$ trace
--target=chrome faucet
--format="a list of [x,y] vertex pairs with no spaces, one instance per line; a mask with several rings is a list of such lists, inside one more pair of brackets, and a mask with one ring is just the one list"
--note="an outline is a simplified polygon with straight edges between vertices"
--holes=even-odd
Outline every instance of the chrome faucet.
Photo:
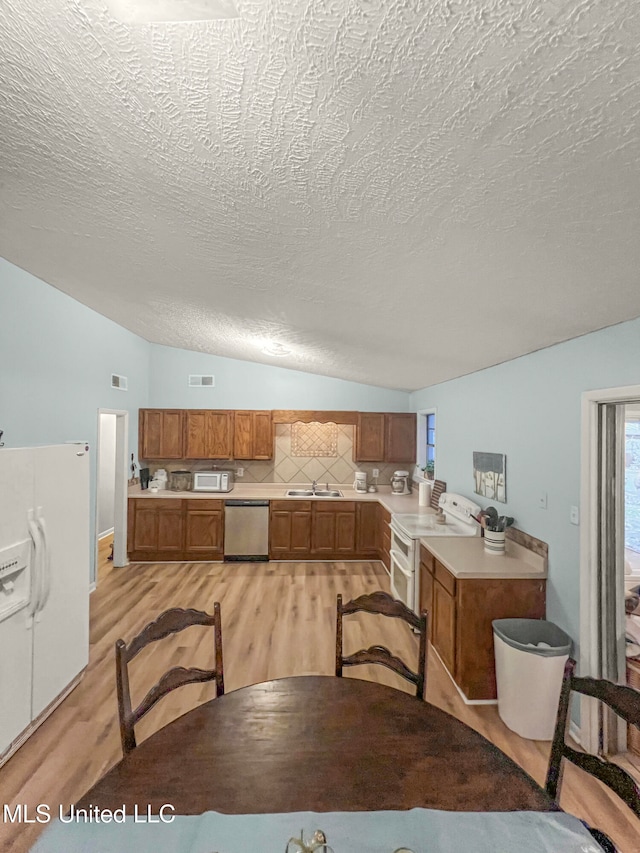
[[311,488],[314,494],[317,488],[317,481],[315,480],[313,480]]

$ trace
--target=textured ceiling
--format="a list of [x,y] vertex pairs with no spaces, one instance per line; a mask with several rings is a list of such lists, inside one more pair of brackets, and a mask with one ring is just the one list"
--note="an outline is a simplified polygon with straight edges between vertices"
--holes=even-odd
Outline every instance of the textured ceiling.
[[[127,26],[111,19],[102,0],[1,0],[0,16],[0,255],[151,341],[395,388],[416,390],[640,314],[640,132],[640,3],[625,0],[237,0],[240,19],[213,22]],[[255,342],[270,337],[293,350],[287,358],[264,357]]]

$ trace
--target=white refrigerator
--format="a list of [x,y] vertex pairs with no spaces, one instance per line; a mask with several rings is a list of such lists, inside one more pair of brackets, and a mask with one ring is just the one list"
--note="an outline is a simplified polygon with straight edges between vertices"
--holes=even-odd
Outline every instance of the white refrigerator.
[[0,450],[0,765],[14,752],[75,685],[88,662],[89,638],[90,511],[89,494],[89,447],[83,443],[69,443],[64,445]]

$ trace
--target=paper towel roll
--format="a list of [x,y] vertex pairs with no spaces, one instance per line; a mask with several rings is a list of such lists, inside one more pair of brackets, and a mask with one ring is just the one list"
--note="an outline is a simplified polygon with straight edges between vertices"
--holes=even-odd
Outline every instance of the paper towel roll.
[[429,506],[431,499],[432,485],[428,482],[419,482],[419,506]]

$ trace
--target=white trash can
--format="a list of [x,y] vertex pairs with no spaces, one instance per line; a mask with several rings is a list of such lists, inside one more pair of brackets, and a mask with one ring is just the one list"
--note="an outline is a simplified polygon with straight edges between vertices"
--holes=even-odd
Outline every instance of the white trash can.
[[511,730],[525,738],[537,740],[553,740],[559,698],[565,664],[571,651],[571,638],[556,625],[544,620],[511,618],[493,621],[498,707],[499,716]]

